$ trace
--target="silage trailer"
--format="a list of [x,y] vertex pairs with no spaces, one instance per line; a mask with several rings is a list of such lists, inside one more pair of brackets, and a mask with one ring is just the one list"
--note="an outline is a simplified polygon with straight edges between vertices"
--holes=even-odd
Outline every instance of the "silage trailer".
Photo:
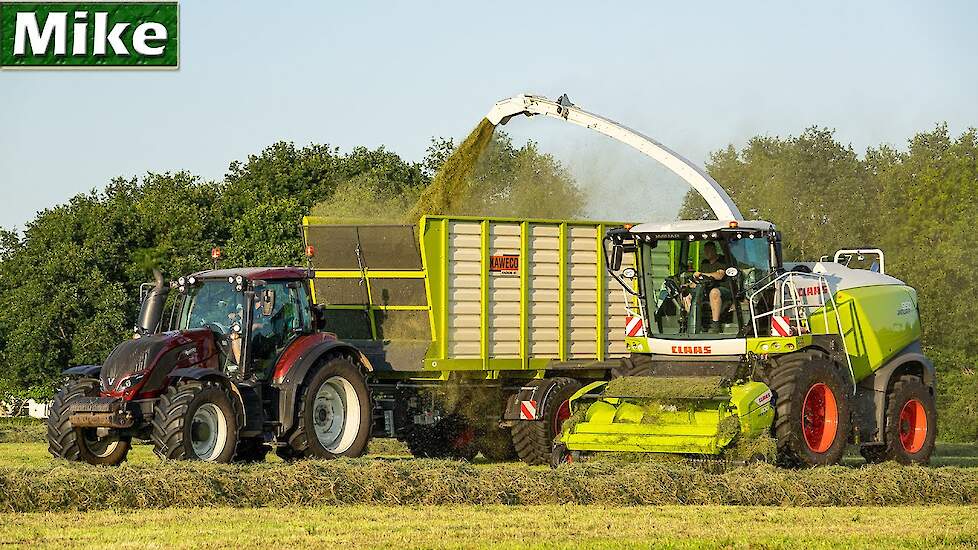
[[546,463],[561,421],[567,416],[566,399],[588,382],[608,379],[626,354],[626,295],[605,268],[602,244],[606,231],[622,223],[443,216],[426,216],[417,225],[335,225],[318,218],[305,218],[303,228],[307,245],[313,249],[311,289],[329,330],[362,351],[371,365],[370,380],[376,407],[375,435],[403,438],[416,455],[468,457],[479,450],[493,458],[517,456],[530,463]]

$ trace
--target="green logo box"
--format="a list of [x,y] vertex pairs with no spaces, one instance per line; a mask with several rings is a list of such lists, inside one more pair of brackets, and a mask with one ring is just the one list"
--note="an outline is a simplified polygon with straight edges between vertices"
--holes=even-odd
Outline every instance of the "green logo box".
[[145,68],[176,69],[179,62],[178,2],[0,2],[0,68],[33,68],[56,69],[85,68]]

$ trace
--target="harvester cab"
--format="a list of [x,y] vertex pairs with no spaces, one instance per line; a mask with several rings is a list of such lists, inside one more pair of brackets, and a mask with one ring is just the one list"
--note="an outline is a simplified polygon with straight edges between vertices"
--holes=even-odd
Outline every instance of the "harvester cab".
[[[920,352],[915,292],[880,271],[882,256],[865,269],[853,269],[837,262],[783,263],[780,232],[770,222],[701,220],[626,226],[608,231],[604,243],[607,269],[626,294],[626,347],[630,353],[610,381],[594,382],[569,399],[570,415],[554,448],[554,465],[596,452],[625,452],[709,455],[739,462],[760,459],[810,465],[837,463],[849,442],[859,443],[867,458],[920,462],[929,457],[934,436],[933,369]],[[914,397],[893,396],[903,383],[914,387]]]

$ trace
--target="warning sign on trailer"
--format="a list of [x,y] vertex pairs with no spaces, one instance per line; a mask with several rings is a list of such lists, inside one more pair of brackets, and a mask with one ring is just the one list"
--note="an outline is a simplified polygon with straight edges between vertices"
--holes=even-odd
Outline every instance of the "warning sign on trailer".
[[519,270],[519,256],[515,254],[506,254],[502,255],[496,255],[490,256],[490,272],[501,273],[508,273],[517,274]]

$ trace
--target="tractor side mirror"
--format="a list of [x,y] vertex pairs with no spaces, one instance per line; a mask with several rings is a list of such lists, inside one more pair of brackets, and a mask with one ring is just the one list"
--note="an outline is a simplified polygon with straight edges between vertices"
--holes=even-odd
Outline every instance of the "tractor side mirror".
[[270,316],[274,310],[275,298],[275,290],[266,289],[262,291],[261,299],[262,305],[262,314],[265,316]]
[[618,271],[621,267],[623,259],[624,251],[624,246],[621,244],[613,244],[611,250],[611,254],[609,260],[609,266],[612,271]]

